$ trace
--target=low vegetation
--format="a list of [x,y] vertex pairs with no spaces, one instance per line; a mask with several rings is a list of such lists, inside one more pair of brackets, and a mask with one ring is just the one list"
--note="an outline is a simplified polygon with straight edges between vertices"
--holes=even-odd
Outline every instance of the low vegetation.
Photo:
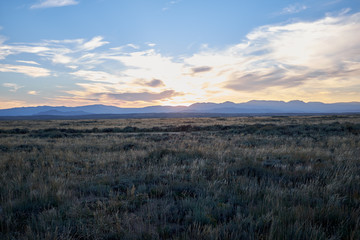
[[335,239],[360,239],[360,115],[343,116],[310,116],[158,119],[18,121],[0,121],[0,239]]

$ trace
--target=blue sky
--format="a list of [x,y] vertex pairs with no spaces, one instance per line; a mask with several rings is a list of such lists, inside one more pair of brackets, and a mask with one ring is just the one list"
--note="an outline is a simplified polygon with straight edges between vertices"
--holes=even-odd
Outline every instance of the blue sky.
[[306,1],[266,1],[172,0],[13,0],[15,1],[0,1],[0,108],[45,105],[61,105],[74,106],[92,104],[105,104],[123,107],[139,107],[153,105],[188,105],[195,102],[222,102],[226,101],[241,102],[257,99],[290,101],[296,99],[306,101],[341,102],[360,101],[360,1],[334,0]]

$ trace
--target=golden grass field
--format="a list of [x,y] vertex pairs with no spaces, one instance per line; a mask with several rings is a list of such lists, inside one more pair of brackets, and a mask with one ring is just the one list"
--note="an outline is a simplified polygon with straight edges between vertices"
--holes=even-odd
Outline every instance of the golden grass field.
[[302,239],[360,239],[360,115],[345,115],[341,116],[312,116],[150,119],[0,121],[0,239]]

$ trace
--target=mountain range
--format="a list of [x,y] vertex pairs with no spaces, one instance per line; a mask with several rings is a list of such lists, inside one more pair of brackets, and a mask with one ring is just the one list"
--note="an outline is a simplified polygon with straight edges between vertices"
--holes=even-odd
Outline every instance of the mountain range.
[[281,101],[274,101],[252,100],[252,101],[241,103],[226,102],[222,103],[213,103],[209,102],[205,103],[196,103],[189,106],[152,106],[140,108],[125,108],[103,105],[91,105],[74,107],[56,106],[48,106],[26,107],[4,109],[0,109],[0,116],[78,116],[103,114],[135,114],[178,113],[194,113],[225,114],[304,114],[347,113],[360,113],[360,102],[333,103],[311,102],[305,102],[297,100],[287,102]]

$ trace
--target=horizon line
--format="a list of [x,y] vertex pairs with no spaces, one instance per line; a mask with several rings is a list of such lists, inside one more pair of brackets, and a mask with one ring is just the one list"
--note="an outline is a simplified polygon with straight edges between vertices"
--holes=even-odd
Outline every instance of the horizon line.
[[149,105],[141,107],[122,107],[115,105],[110,105],[98,103],[96,104],[90,104],[73,106],[59,105],[39,105],[23,106],[7,108],[0,108],[0,110],[4,110],[22,108],[26,108],[47,107],[63,107],[72,108],[88,106],[102,106],[115,107],[125,109],[141,109],[149,107],[187,107],[191,106],[195,104],[222,104],[227,103],[240,104],[258,101],[259,102],[281,102],[286,103],[297,102],[301,102],[306,104],[311,103],[333,104],[348,103],[360,103],[359,101],[339,102],[328,102],[314,101],[310,101],[296,100],[298,99],[286,101],[282,100],[263,100],[265,99],[259,100],[254,99],[249,101],[239,102],[226,101],[222,102],[194,102],[188,105]]

